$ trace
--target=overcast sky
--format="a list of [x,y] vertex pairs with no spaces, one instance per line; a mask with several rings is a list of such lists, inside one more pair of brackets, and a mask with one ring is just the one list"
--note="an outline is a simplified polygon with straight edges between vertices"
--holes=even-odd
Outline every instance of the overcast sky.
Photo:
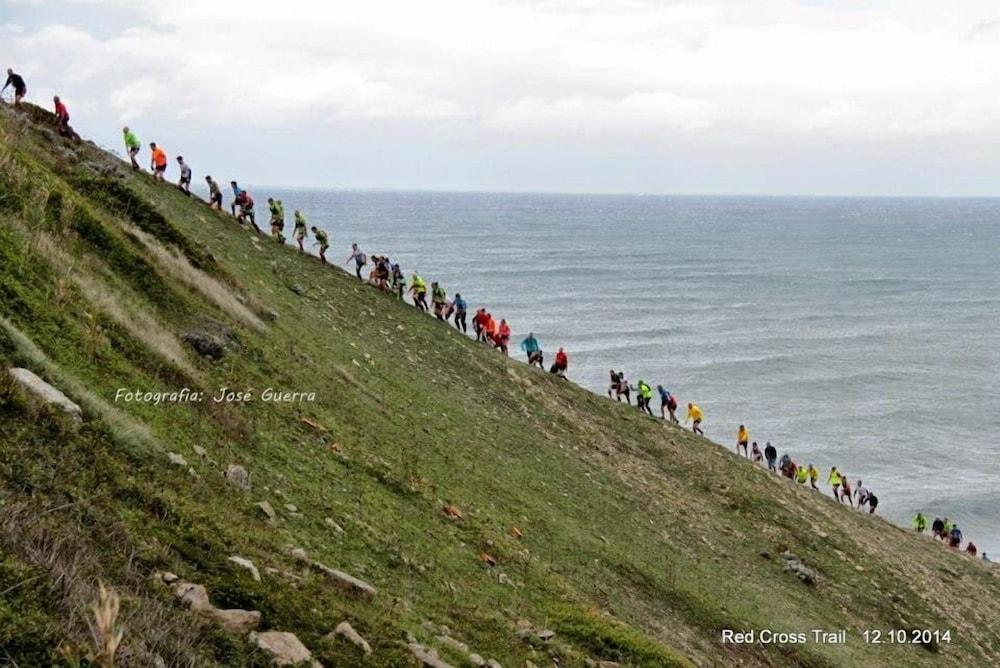
[[144,142],[155,140],[172,154],[183,153],[197,171],[256,184],[364,188],[667,193],[862,194],[998,194],[1000,187],[1000,3],[909,0],[803,2],[760,0],[693,2],[630,0],[283,1],[87,0],[60,2],[0,0],[0,62],[26,76],[30,100],[49,105],[53,92],[63,95],[79,132],[118,150],[121,123],[129,123]]

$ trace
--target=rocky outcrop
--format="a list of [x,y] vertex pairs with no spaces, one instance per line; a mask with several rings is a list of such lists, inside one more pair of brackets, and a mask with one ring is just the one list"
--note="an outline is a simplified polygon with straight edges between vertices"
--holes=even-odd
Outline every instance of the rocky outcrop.
[[256,508],[269,520],[275,520],[276,514],[273,508],[269,502],[265,500],[255,504]]
[[412,655],[427,668],[455,668],[439,657],[436,650],[428,648],[416,642],[412,642],[407,645]]
[[218,609],[213,607],[202,611],[204,615],[213,621],[226,631],[235,635],[243,635],[258,628],[261,620],[261,613],[257,611],[250,611],[239,609]]
[[234,555],[229,557],[228,561],[248,571],[255,581],[260,581],[261,577],[259,571],[252,561],[243,557]]
[[313,658],[311,653],[299,639],[293,633],[278,631],[268,631],[259,633],[250,633],[248,639],[250,643],[269,656],[273,665],[280,666],[290,666],[307,665],[322,668],[320,663]]
[[215,361],[221,360],[229,348],[238,347],[238,341],[230,329],[223,324],[213,320],[205,320],[199,325],[190,329],[182,335],[182,339],[186,342],[202,357]]
[[72,401],[62,392],[42,379],[30,370],[23,368],[12,368],[7,371],[17,386],[43,403],[54,408],[76,422],[82,422],[82,411],[79,405]]
[[818,575],[817,571],[803,564],[799,558],[793,553],[787,550],[780,555],[784,562],[784,571],[789,572],[793,574],[806,584],[811,585],[815,585],[818,580]]
[[339,624],[332,633],[328,634],[327,639],[333,639],[340,637],[345,639],[349,642],[360,648],[365,655],[371,654],[372,650],[369,644],[348,622],[344,621]]
[[251,480],[250,473],[242,466],[234,464],[230,464],[224,471],[224,477],[229,483],[245,491],[251,490]]
[[371,585],[355,577],[341,571],[330,568],[318,562],[311,562],[311,566],[318,571],[322,573],[336,586],[350,595],[354,597],[366,600],[370,600],[374,598],[376,591]]
[[160,580],[172,588],[174,595],[194,611],[213,621],[226,631],[235,635],[242,635],[259,627],[261,620],[261,613],[257,611],[251,611],[239,609],[218,609],[210,602],[207,591],[204,586],[190,582],[180,581],[177,576],[169,573],[157,574]]

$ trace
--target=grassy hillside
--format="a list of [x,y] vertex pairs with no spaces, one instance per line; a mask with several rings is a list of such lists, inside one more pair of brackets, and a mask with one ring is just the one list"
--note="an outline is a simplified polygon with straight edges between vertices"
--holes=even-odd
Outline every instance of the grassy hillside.
[[[28,367],[83,407],[80,426],[0,378],[0,660],[19,666],[85,665],[93,648],[88,621],[100,581],[119,593],[124,634],[116,665],[268,665],[269,658],[246,639],[184,605],[154,574],[167,571],[205,587],[213,605],[261,612],[260,628],[293,632],[325,666],[417,666],[407,639],[434,650],[452,666],[474,665],[473,653],[507,667],[594,665],[595,660],[640,666],[989,666],[1000,656],[1000,580],[995,569],[768,474],[721,447],[495,353],[349,276],[252,234],[233,221],[87,144],[69,145],[46,129],[48,115],[36,108],[16,117],[5,107],[0,118],[0,365]],[[848,644],[724,645],[719,636],[725,628],[796,631],[848,629]],[[115,403],[118,388],[171,392],[186,387],[212,396],[222,387],[255,393],[252,402]],[[950,629],[952,642],[868,645],[863,629]],[[370,600],[347,592],[293,549],[362,580],[378,590]],[[316,393],[315,402],[278,403],[259,400],[264,388]],[[371,644],[372,654],[328,633],[345,619]],[[786,549],[819,575],[810,585],[784,569]],[[252,477],[249,492],[222,475],[229,465],[243,466]],[[194,339],[221,345],[221,359],[207,359],[194,351]],[[254,562],[262,580],[227,560],[235,554]],[[271,520],[256,505],[264,500],[276,511]]]

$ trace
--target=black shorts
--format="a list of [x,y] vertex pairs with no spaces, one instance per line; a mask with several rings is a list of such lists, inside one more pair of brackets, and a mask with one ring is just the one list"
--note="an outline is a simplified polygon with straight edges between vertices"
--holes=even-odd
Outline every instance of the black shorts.
[[14,90],[15,96],[21,97],[25,96],[27,91],[26,87],[22,87],[24,88],[15,88]]
[[128,149],[128,153],[130,156],[134,156],[138,154],[141,148],[137,147],[132,147]]
[[162,173],[166,171],[167,167],[167,165],[163,165],[161,166],[155,166],[154,168],[154,172],[157,173]]
[[221,205],[222,203],[222,194],[220,193],[216,193],[211,195],[210,200],[211,203],[217,203]]
[[184,184],[190,185],[191,181],[191,177],[181,177],[179,183]]

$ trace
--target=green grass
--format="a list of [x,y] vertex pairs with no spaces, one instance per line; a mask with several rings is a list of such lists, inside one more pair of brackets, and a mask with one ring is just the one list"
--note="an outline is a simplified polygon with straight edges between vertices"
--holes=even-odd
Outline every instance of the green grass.
[[[0,650],[22,666],[57,659],[55,646],[86,650],[85,601],[102,579],[123,592],[126,630],[123,665],[148,665],[154,655],[180,665],[263,665],[264,657],[180,607],[149,575],[166,569],[206,586],[215,605],[259,609],[265,628],[292,631],[328,666],[361,665],[356,647],[324,636],[347,619],[375,649],[365,666],[400,666],[412,662],[402,640],[407,630],[460,666],[464,657],[439,644],[422,622],[447,625],[456,639],[504,665],[583,665],[587,658],[640,666],[724,665],[865,666],[991,665],[999,651],[1000,584],[995,571],[932,542],[782,481],[711,443],[489,351],[439,323],[335,270],[262,238],[168,186],[121,167],[121,177],[95,176],[84,166],[121,164],[89,145],[75,146],[79,160],[69,160],[38,131],[44,113],[27,123],[0,112],[0,316],[0,363],[29,366],[84,406],[87,420],[78,429],[0,383],[0,583],[40,576],[0,605],[0,619],[17,633],[0,634]],[[213,394],[220,388],[316,392],[315,404],[113,404],[117,388],[167,390],[186,387]],[[849,645],[723,646],[719,634],[725,629],[849,629]],[[935,648],[863,645],[861,629],[900,627],[953,629],[953,643]],[[363,578],[379,590],[372,603],[349,598],[289,556],[288,546],[303,547],[313,559]],[[202,360],[181,340],[184,333],[213,323],[227,328],[235,342],[220,362]],[[778,554],[788,548],[821,573],[814,588],[783,572]],[[253,475],[251,492],[238,491],[221,477],[227,464],[243,464]],[[549,644],[528,643],[517,634],[519,619],[557,632]],[[149,318],[128,320],[93,298],[96,287]],[[226,561],[234,553],[251,559],[263,573],[258,583]],[[280,517],[265,521],[253,504],[269,500]],[[186,352],[183,366],[162,354],[176,344]],[[168,464],[167,452],[182,453],[192,470]],[[460,508],[464,519],[449,519],[441,510],[448,503]],[[156,321],[156,339],[138,325]],[[103,326],[95,344],[91,317]],[[72,587],[59,575],[72,565]]]

